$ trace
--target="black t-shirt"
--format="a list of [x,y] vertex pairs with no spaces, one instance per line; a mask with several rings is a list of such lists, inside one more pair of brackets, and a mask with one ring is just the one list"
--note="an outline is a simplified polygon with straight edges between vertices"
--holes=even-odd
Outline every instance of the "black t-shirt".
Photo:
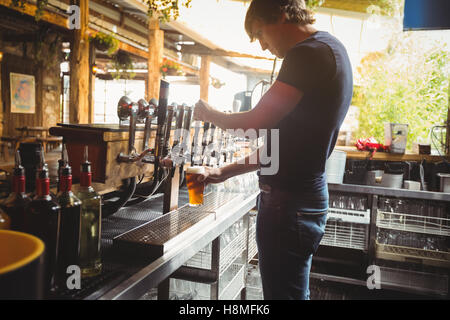
[[352,99],[353,87],[353,79],[351,65],[346,50],[340,41],[327,32],[319,31],[303,41],[297,44],[287,52],[280,70],[277,80],[297,88],[304,94],[301,100],[294,110],[279,122],[275,127],[279,132],[279,169],[276,175],[260,175],[260,182],[281,188],[314,191],[322,189],[326,183],[325,164],[335,145],[340,127],[345,117]]

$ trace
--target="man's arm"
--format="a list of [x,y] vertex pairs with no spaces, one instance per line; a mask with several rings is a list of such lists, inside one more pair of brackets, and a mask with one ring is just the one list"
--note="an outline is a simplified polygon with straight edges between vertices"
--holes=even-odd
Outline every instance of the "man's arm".
[[228,114],[216,110],[211,107],[205,102],[201,100],[196,105],[194,112],[194,119],[213,123],[217,126],[223,129],[269,129],[273,127],[282,119],[291,112],[303,97],[303,93],[298,89],[280,81],[276,81],[261,99],[254,109],[246,112]]

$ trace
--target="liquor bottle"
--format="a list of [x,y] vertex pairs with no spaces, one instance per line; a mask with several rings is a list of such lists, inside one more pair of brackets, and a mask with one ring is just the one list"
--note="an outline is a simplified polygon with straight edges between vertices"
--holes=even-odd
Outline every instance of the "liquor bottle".
[[59,289],[66,289],[67,271],[68,266],[74,265],[78,265],[79,247],[80,241],[81,201],[76,197],[72,191],[72,173],[71,168],[68,164],[68,158],[63,145],[63,163],[58,173],[60,174],[59,181],[59,191],[57,195],[57,201],[61,208],[60,227],[60,235],[58,251],[57,273],[56,280],[56,284]]
[[88,160],[88,147],[86,146],[84,150],[84,161],[81,165],[80,180],[80,186],[77,194],[75,195],[82,201],[81,210],[81,223],[80,246],[79,264],[81,269],[81,277],[88,277],[97,275],[101,273],[102,266],[101,261],[101,196],[95,191],[91,185],[92,181],[91,164]]
[[56,269],[56,265],[59,241],[60,211],[60,206],[52,198],[50,194],[50,184],[48,167],[44,159],[44,154],[42,149],[41,155],[41,159],[39,168],[36,174],[36,191],[34,197],[27,207],[25,214],[25,232],[32,234],[43,240],[45,247],[45,272],[44,287],[47,294],[54,290],[54,277]]
[[7,198],[3,200],[0,206],[11,219],[11,230],[20,231],[24,231],[25,207],[31,202],[31,198],[25,193],[25,170],[21,163],[20,151],[17,149],[15,156],[15,166],[13,170],[13,186],[11,194]]
[[1,208],[0,210],[0,230],[9,230],[11,225],[10,218]]

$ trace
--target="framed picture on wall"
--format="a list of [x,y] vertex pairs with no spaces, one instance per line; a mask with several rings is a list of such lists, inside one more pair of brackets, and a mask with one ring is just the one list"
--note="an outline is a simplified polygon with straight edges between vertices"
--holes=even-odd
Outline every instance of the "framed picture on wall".
[[11,105],[11,113],[20,113],[35,114],[35,77],[32,75],[14,73],[10,72],[10,83]]

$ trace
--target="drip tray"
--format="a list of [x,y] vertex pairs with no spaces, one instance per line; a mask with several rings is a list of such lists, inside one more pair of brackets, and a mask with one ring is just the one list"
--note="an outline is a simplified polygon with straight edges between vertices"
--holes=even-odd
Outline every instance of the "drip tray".
[[121,255],[154,260],[163,255],[164,253],[182,243],[187,236],[191,235],[208,224],[215,221],[218,215],[225,210],[228,204],[236,203],[242,195],[235,193],[216,192],[205,195],[203,205],[196,207],[192,207],[187,204],[175,210],[113,238],[113,242],[114,250],[120,252]]

